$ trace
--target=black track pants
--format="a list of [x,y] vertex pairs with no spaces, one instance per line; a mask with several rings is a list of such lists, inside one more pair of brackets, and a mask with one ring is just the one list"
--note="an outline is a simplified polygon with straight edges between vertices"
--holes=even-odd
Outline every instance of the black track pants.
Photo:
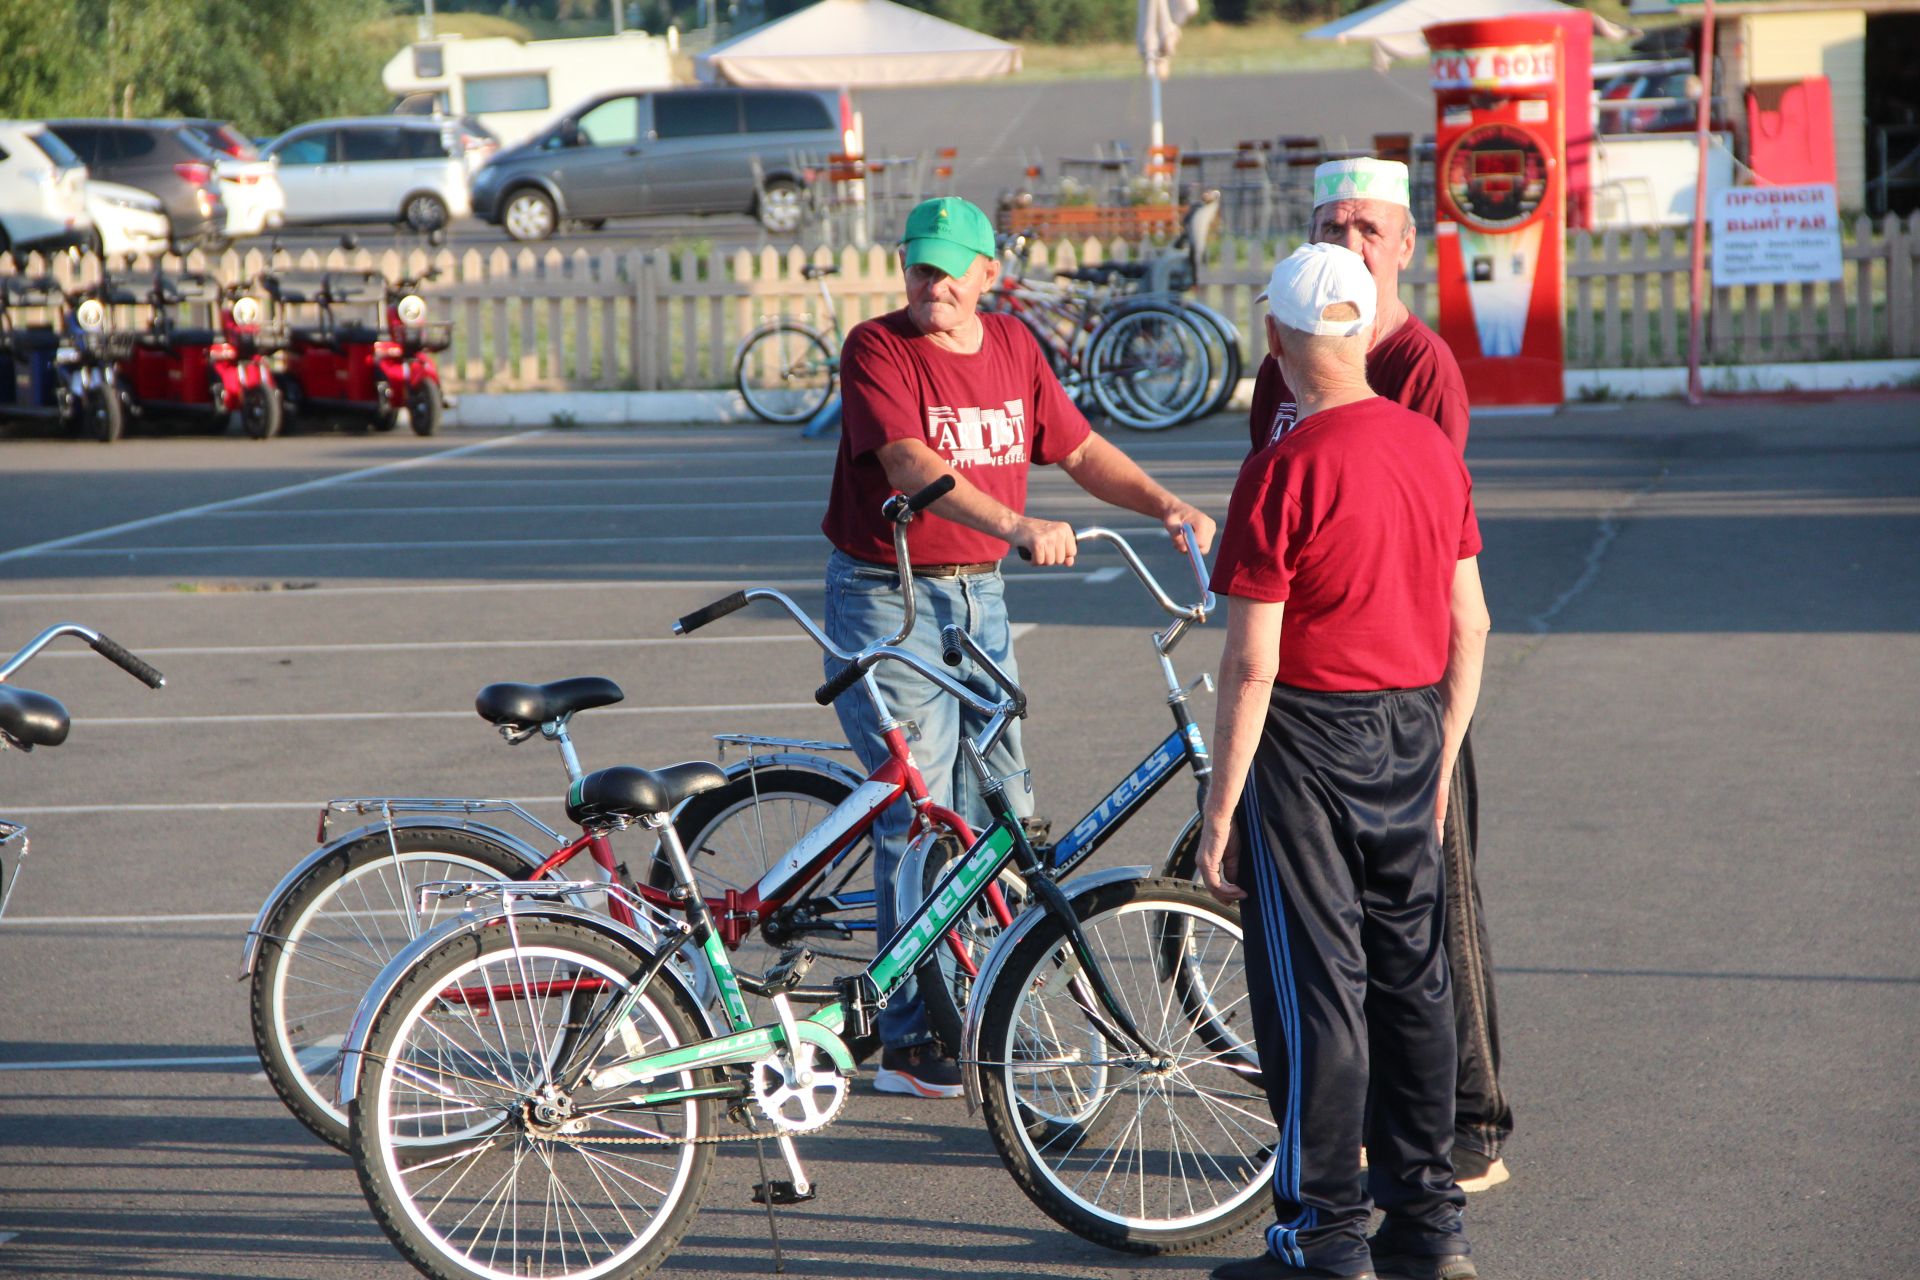
[[[1433,819],[1442,747],[1437,689],[1330,694],[1276,686],[1239,812],[1242,846],[1238,879],[1252,897],[1242,910],[1250,999],[1268,1099],[1281,1134],[1273,1192],[1277,1223],[1267,1231],[1268,1248],[1283,1261],[1351,1275],[1370,1268],[1365,1229],[1373,1203],[1387,1212],[1384,1230],[1397,1250],[1422,1253],[1467,1252],[1451,1164],[1456,1053],[1449,975],[1443,942],[1440,853]],[[1358,1164],[1363,1141],[1369,1152],[1368,1172]]]

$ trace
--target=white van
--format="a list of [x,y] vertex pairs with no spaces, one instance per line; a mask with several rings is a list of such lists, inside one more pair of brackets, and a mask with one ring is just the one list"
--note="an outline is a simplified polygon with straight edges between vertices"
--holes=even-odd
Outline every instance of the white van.
[[467,39],[451,35],[414,43],[398,52],[382,69],[383,82],[411,111],[424,99],[441,115],[474,117],[508,147],[538,132],[583,98],[614,90],[664,87],[672,83],[671,45],[668,39],[632,31],[610,36],[522,42],[506,37]]

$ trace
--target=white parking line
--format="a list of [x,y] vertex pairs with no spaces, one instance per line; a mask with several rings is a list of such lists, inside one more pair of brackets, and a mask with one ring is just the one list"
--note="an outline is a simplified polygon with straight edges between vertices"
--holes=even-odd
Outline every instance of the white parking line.
[[159,915],[6,917],[0,919],[0,929],[7,929],[38,926],[178,924],[183,923],[237,923],[250,924],[256,917],[256,913],[212,913],[214,914]]
[[[128,803],[46,806],[6,806],[8,817],[37,817],[134,813],[207,813],[300,811],[317,812],[324,803],[320,799],[307,799],[294,801]],[[497,802],[525,807],[562,804],[564,798],[549,795],[532,797],[487,797]]]
[[[796,633],[740,636],[699,636],[652,638],[470,640],[382,642],[350,642],[334,644],[165,647],[141,647],[139,655],[146,658],[168,657],[436,651],[646,647],[810,642],[808,637]],[[92,658],[91,650],[63,650],[44,653],[41,658]]]
[[[704,535],[651,535],[579,538],[412,540],[361,542],[123,547],[57,547],[39,552],[49,557],[198,555],[418,550],[496,548],[569,547],[686,544],[695,545],[793,543],[812,536],[813,530],[788,533]],[[1115,531],[1132,538],[1160,534],[1161,529],[1119,527]]]
[[256,1055],[241,1056],[221,1056],[166,1058],[91,1059],[44,1062],[0,1063],[0,1072],[149,1069],[188,1066],[229,1066],[257,1064],[259,1060]]
[[341,473],[253,494],[199,505],[2,552],[0,562],[47,554],[56,554],[99,539],[150,528],[176,520],[341,485],[360,477],[411,469],[507,445],[546,434],[546,428],[465,445],[427,455],[421,455],[351,472]]
[[[444,711],[379,711],[223,714],[143,717],[86,717],[85,724],[90,727],[162,727],[217,724],[317,722],[369,722],[385,720],[469,720],[476,717],[472,709]],[[623,707],[617,706],[594,709],[594,717],[645,715],[686,715],[712,713],[741,713],[820,709],[813,701],[721,704],[694,706]]]
[[[267,510],[231,510],[208,514],[213,518],[234,519],[281,519],[289,517],[348,518],[373,515],[386,516],[430,516],[485,514],[505,514],[633,512],[713,511],[717,503],[710,500],[701,502],[663,503],[574,503],[340,508],[278,508]],[[753,500],[753,509],[802,508],[818,511],[823,508],[819,498],[784,500]]]

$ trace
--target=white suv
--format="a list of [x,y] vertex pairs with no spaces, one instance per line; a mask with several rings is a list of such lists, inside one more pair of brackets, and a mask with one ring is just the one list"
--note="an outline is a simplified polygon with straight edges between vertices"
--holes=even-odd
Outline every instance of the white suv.
[[476,129],[445,117],[383,116],[313,122],[295,127],[264,145],[261,154],[278,161],[280,185],[285,194],[285,223],[393,222],[424,232],[445,227],[452,218],[465,218],[470,212],[467,151],[493,141],[480,138]]
[[85,201],[87,170],[75,154],[37,122],[0,121],[0,251],[54,250],[84,244],[91,238],[92,225]]

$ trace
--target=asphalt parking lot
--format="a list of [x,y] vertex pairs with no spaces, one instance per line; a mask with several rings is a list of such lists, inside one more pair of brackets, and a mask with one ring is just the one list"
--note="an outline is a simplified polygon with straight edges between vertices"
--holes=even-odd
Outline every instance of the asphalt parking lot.
[[[0,1275],[391,1278],[411,1274],[370,1220],[347,1159],[309,1138],[255,1074],[238,960],[252,910],[310,844],[318,802],[338,794],[506,795],[554,819],[564,775],[547,745],[506,746],[469,709],[481,683],[604,673],[626,688],[623,705],[581,715],[575,734],[588,766],[706,756],[716,730],[832,736],[834,719],[812,704],[818,654],[773,616],[746,612],[687,640],[669,637],[671,619],[741,584],[784,584],[817,613],[821,508],[833,451],[770,429],[690,427],[403,438],[327,434],[274,440],[0,441],[0,651],[63,619],[100,627],[167,671],[168,688],[150,693],[78,646],[37,659],[15,682],[60,696],[76,722],[67,746],[1,759],[0,811],[31,823],[34,851],[0,932]],[[1920,400],[1891,398],[1819,404],[1652,405],[1475,420],[1471,447],[1496,629],[1476,736],[1482,782],[1483,882],[1498,969],[1507,1087],[1518,1113],[1510,1184],[1471,1199],[1468,1219],[1483,1276],[1525,1280],[1920,1275],[1909,1223],[1920,1199],[1920,962],[1914,958],[1920,777]],[[788,1273],[798,1276],[1193,1276],[1258,1246],[1252,1234],[1206,1256],[1145,1260],[1111,1254],[1059,1230],[1020,1195],[963,1105],[883,1098],[860,1084],[842,1121],[801,1143],[822,1197],[783,1216]],[[1043,813],[1071,818],[1101,796],[1165,731],[1147,631],[1156,615],[1110,553],[1094,550],[1069,573],[1012,568],[1009,595],[1034,711],[1027,736]],[[663,1277],[757,1276],[772,1266],[750,1156],[723,1159],[704,1211]],[[1118,438],[1169,486],[1221,513],[1246,440],[1243,422],[1219,419],[1164,436]],[[1174,786],[1100,860],[1155,861],[1191,809]],[[1140,530],[1043,471],[1031,509]],[[1179,652],[1188,676],[1218,658],[1217,624]],[[1176,583],[1179,560],[1157,547],[1149,561]]]

